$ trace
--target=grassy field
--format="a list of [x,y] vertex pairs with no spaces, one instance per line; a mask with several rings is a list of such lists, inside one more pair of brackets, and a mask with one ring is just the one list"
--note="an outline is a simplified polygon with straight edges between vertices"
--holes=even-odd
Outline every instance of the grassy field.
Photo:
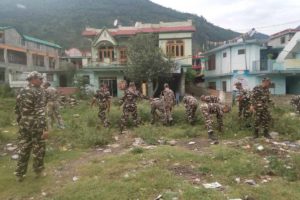
[[[166,127],[159,123],[155,125],[150,124],[150,112],[149,103],[145,101],[139,103],[139,115],[144,123],[135,129],[131,125],[127,133],[120,136],[118,126],[121,110],[115,103],[110,113],[111,128],[105,129],[98,125],[97,108],[90,109],[88,101],[81,101],[79,105],[72,108],[68,107],[62,109],[61,112],[66,124],[66,129],[62,130],[55,128],[51,131],[47,146],[45,177],[35,179],[30,164],[28,173],[24,182],[17,183],[13,174],[16,163],[11,157],[15,152],[6,151],[7,143],[17,144],[17,128],[14,118],[14,99],[1,98],[0,105],[0,199],[154,199],[162,195],[161,199],[237,199],[260,199],[292,200],[300,199],[300,149],[295,144],[300,139],[299,116],[291,115],[292,110],[287,104],[279,103],[272,111],[273,119],[271,131],[278,132],[279,136],[274,140],[259,139],[255,141],[249,138],[252,134],[252,130],[242,128],[237,117],[236,106],[230,113],[225,116],[225,132],[220,135],[221,143],[217,146],[209,144],[203,120],[199,112],[196,125],[191,127],[185,120],[184,109],[182,105],[175,107],[174,114],[175,126]],[[217,182],[223,186],[217,189],[207,189],[203,187],[204,183]],[[254,185],[248,184],[247,179],[252,181]],[[259,150],[260,145],[263,149]]]

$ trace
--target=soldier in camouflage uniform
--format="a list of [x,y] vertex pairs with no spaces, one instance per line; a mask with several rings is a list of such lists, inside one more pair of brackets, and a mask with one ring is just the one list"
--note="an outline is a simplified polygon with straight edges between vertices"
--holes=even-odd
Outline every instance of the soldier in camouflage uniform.
[[298,96],[293,96],[290,102],[290,103],[295,109],[297,113],[300,113],[300,95],[296,95]]
[[19,149],[19,156],[15,173],[18,181],[22,181],[26,173],[31,150],[33,154],[33,169],[35,173],[39,176],[44,168],[44,159],[46,146],[45,144],[45,140],[48,136],[46,118],[46,110],[47,98],[45,90],[41,86],[43,79],[42,75],[35,71],[29,74],[27,78],[29,84],[24,88],[20,92],[17,96],[16,101],[16,112],[18,121],[19,129],[19,141],[18,145]]
[[48,82],[47,81],[44,85],[44,87],[49,98],[48,99],[47,107],[48,123],[48,130],[53,127],[54,121],[57,120],[59,127],[59,128],[64,129],[64,123],[59,111],[59,107],[60,105],[59,101],[60,99],[59,95],[57,91],[54,87],[49,87],[52,85]]
[[237,87],[237,92],[236,99],[239,104],[239,110],[238,114],[239,118],[241,118],[248,119],[250,116],[250,95],[251,97],[250,92],[243,88],[241,83],[240,82],[236,82],[238,83],[235,83],[236,89]]
[[219,97],[212,95],[201,95],[200,100],[201,98],[201,101],[209,103],[220,103],[220,101]]
[[254,128],[254,138],[258,138],[260,126],[262,127],[263,131],[264,137],[268,138],[272,138],[269,134],[269,127],[271,119],[271,115],[269,109],[269,105],[274,103],[271,101],[270,97],[270,93],[269,88],[271,83],[270,79],[266,78],[262,79],[262,84],[255,87],[254,88],[252,92],[251,98],[251,102],[250,111],[255,113],[254,114],[255,118]]
[[174,92],[170,89],[168,84],[166,82],[164,85],[164,90],[162,91],[162,95],[164,100],[165,108],[165,123],[167,124],[171,124],[173,122],[172,113],[172,109],[176,102]]
[[213,122],[212,115],[215,114],[217,119],[217,123],[218,129],[221,133],[223,130],[223,114],[230,111],[229,107],[225,105],[223,105],[219,103],[211,102],[212,99],[216,100],[216,98],[210,98],[214,96],[206,96],[202,95],[200,99],[201,99],[202,103],[200,105],[200,110],[205,120],[205,124],[208,131],[208,138],[212,140],[214,144],[217,144],[218,143],[218,139],[213,130]]
[[190,95],[188,95],[183,98],[183,102],[186,110],[186,117],[189,123],[194,124],[194,123],[196,119],[195,118],[195,114],[198,106],[198,102],[196,98]]
[[120,102],[121,105],[123,105],[123,113],[121,119],[120,130],[122,134],[126,127],[127,122],[128,123],[130,113],[132,116],[133,122],[135,126],[139,126],[138,125],[140,122],[139,118],[138,120],[137,105],[137,99],[140,98],[146,98],[137,90],[134,82],[130,82],[129,87],[129,88],[125,90],[124,95],[121,99]]
[[99,90],[97,90],[96,94],[95,94],[91,104],[92,107],[96,101],[97,101],[99,108],[98,116],[101,121],[104,125],[104,127],[109,127],[110,124],[107,118],[106,113],[108,113],[110,108],[110,104],[111,98],[110,93],[106,85],[101,85]]
[[152,119],[151,120],[151,124],[154,124],[156,120],[157,116],[158,117],[163,121],[164,124],[165,122],[165,103],[163,95],[161,98],[155,98],[150,100],[151,112]]

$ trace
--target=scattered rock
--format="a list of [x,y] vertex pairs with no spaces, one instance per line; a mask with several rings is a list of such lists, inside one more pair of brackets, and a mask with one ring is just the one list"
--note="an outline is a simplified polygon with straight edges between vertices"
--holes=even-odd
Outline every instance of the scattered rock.
[[120,137],[116,136],[114,137],[115,141],[118,141],[120,139],[118,138]]
[[246,183],[250,185],[256,185],[256,182],[255,181],[251,179],[247,179],[246,181],[245,179],[245,183]]
[[134,138],[135,141],[134,141],[132,145],[135,146],[142,146],[140,145],[144,144],[144,142],[142,138]]
[[265,148],[261,145],[259,145],[256,149],[259,151],[263,151],[264,149]]
[[236,177],[238,178],[235,178],[236,183],[239,184],[241,180],[240,177]]
[[155,200],[159,200],[162,199],[162,194],[159,194],[155,199]]
[[220,188],[223,186],[221,184],[217,182],[215,182],[211,183],[203,184],[204,188],[209,189],[215,189]]
[[102,152],[107,153],[111,153],[113,151],[110,149],[106,149]]
[[279,137],[279,133],[277,132],[271,132],[270,135],[273,139],[275,139]]
[[3,133],[9,133],[9,131],[5,130],[4,129]]
[[113,147],[111,148],[117,148],[121,146],[118,144],[113,144],[109,146]]
[[71,179],[75,182],[79,180],[79,177],[75,176]]
[[244,149],[250,149],[251,147],[249,144],[241,147]]
[[156,148],[158,146],[149,145],[151,146],[148,146],[144,147],[144,149],[151,150]]
[[196,144],[196,142],[192,141],[187,144],[192,145]]
[[288,114],[292,117],[294,117],[298,114],[292,112]]
[[73,114],[74,119],[75,118],[79,118],[81,116],[78,114]]
[[178,143],[177,142],[176,140],[170,140],[172,141],[168,141],[167,143],[172,146],[174,146]]
[[124,176],[124,178],[129,178],[129,174],[127,172]]
[[3,157],[7,155],[7,153],[3,153],[1,154],[0,155],[0,156],[4,156]]
[[14,160],[17,160],[19,157],[19,155],[17,154],[13,155],[10,157]]
[[46,192],[42,192],[42,196],[45,196],[43,197],[47,196],[47,193]]
[[10,151],[11,152],[16,150],[17,148],[17,146],[9,146],[8,148],[7,146],[7,151]]

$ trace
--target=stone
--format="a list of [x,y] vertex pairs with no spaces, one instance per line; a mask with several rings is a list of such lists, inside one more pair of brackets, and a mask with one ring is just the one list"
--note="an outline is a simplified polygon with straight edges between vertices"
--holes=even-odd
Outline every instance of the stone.
[[279,137],[279,133],[277,132],[271,132],[270,135],[273,139],[275,139]]
[[107,153],[111,153],[113,151],[110,149],[106,149],[102,152]]
[[75,176],[71,179],[75,182],[79,180],[79,177]]
[[257,148],[258,151],[263,151],[264,149],[265,148],[261,145],[260,144]]
[[13,155],[10,157],[14,160],[17,160],[19,157],[19,155],[17,154]]
[[193,145],[197,142],[192,141],[187,144],[192,145]]
[[223,186],[221,184],[217,182],[215,182],[211,183],[203,184],[204,188],[209,189],[215,189],[220,188]]
[[178,143],[177,142],[176,140],[170,140],[172,141],[168,141],[167,143],[172,146],[174,146]]
[[246,181],[245,179],[245,183],[246,183],[250,185],[256,185],[256,182],[255,181],[251,179],[247,179]]

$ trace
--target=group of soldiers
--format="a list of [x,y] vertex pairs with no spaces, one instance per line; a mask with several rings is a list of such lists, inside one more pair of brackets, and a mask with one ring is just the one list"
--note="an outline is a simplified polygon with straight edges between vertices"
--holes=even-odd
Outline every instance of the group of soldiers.
[[[53,126],[53,122],[57,120],[59,127],[64,129],[64,123],[58,111],[59,105],[58,99],[59,99],[56,89],[50,86],[47,82],[43,85],[43,76],[39,73],[35,71],[29,74],[27,78],[28,85],[19,92],[16,99],[16,105],[15,110],[19,127],[19,156],[17,166],[15,173],[18,181],[22,181],[26,173],[31,150],[33,155],[33,169],[37,176],[40,176],[44,168],[45,144],[45,140],[48,136],[48,132]],[[264,78],[261,84],[257,86],[251,91],[245,90],[240,82],[236,82],[237,94],[236,99],[238,102],[238,115],[241,120],[247,122],[246,126],[251,126],[251,116],[254,115],[254,138],[259,137],[259,131],[263,128],[263,136],[270,139],[269,129],[271,118],[269,106],[274,104],[270,98],[269,88],[271,83],[269,78]],[[174,93],[166,82],[159,98],[149,98],[140,93],[137,89],[134,82],[130,82],[128,88],[124,91],[124,95],[119,102],[123,107],[123,111],[120,121],[120,132],[124,133],[131,115],[135,127],[142,123],[138,116],[137,107],[137,100],[140,98],[149,100],[151,108],[151,123],[154,124],[158,118],[166,125],[172,125],[173,121],[172,112],[176,102]],[[197,98],[192,95],[187,95],[183,97],[183,102],[186,112],[186,119],[191,125],[195,124],[196,118],[196,112],[199,107],[204,119],[209,138],[213,144],[218,144],[218,138],[213,128],[213,116],[216,115],[217,128],[219,132],[223,132],[223,119],[224,113],[230,112],[230,107],[221,102],[217,96],[207,95],[200,96],[200,107]],[[111,102],[111,95],[107,86],[103,84],[94,96],[90,106],[93,106],[96,102],[99,108],[98,117],[105,127],[111,126],[108,118]],[[296,96],[291,100],[291,104],[300,112],[300,96]]]
[[[173,108],[176,103],[174,92],[170,89],[167,83],[164,84],[164,88],[159,98],[149,98],[143,95],[137,90],[134,82],[130,82],[128,88],[124,92],[124,96],[119,100],[120,105],[123,105],[123,112],[120,121],[120,132],[123,133],[126,131],[127,124],[131,114],[134,126],[138,126],[141,121],[138,117],[137,106],[137,101],[139,98],[146,99],[150,100],[151,112],[151,124],[153,124],[157,121],[157,117],[165,125],[172,125],[173,121],[172,112]],[[213,131],[213,122],[212,115],[216,114],[218,124],[218,128],[221,132],[223,129],[223,114],[230,111],[229,107],[221,103],[219,98],[215,96],[204,96],[204,95],[200,98],[202,102],[200,106],[200,109],[205,119],[206,126],[208,130],[208,136],[213,142],[217,143],[217,138]],[[92,107],[97,101],[99,108],[98,116],[104,125],[104,127],[108,127],[110,124],[107,116],[110,106],[111,97],[106,85],[101,85],[99,90],[95,94],[91,104]],[[194,124],[196,120],[196,113],[199,103],[197,99],[192,95],[186,95],[183,99],[183,103],[186,110],[186,118],[189,123]]]

